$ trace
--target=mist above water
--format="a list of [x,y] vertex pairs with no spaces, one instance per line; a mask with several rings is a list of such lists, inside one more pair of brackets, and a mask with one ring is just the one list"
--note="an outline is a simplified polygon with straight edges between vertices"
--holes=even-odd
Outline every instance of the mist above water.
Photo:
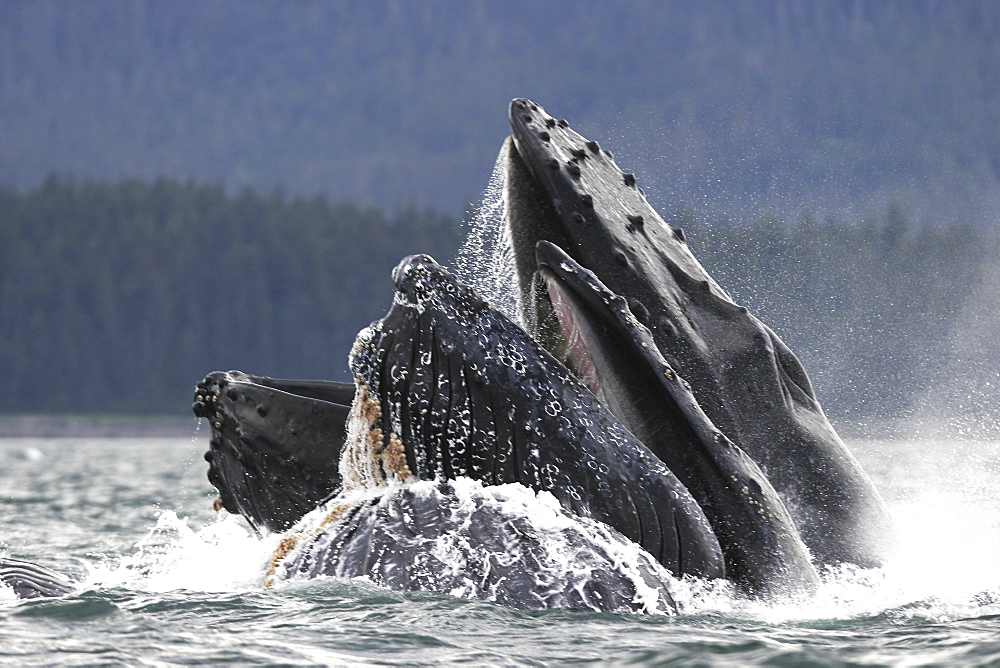
[[971,290],[959,309],[949,336],[932,366],[937,371],[929,377],[923,393],[915,399],[912,433],[935,434],[955,434],[962,438],[996,438],[1000,431],[997,406],[1000,401],[1000,369],[997,365],[1000,354],[1000,266],[995,257],[979,267],[979,271]]
[[506,219],[506,210],[504,189],[505,179],[505,168],[508,156],[508,146],[505,141],[499,153],[479,207],[472,213],[467,225],[468,230],[466,238],[457,255],[454,268],[456,275],[496,308],[517,324],[521,324],[517,303],[518,287],[511,240]]

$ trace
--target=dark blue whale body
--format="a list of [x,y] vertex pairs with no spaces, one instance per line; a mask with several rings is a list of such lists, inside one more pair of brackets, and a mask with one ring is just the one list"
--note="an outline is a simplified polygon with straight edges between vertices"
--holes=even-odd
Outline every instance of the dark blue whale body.
[[[775,334],[727,296],[691,255],[679,230],[671,230],[647,204],[632,175],[622,173],[608,153],[526,99],[510,105],[512,137],[507,146],[506,209],[518,280],[523,330],[426,255],[406,257],[393,272],[396,292],[389,314],[362,330],[349,356],[354,384],[272,379],[234,371],[210,373],[196,388],[193,411],[210,422],[209,479],[220,492],[220,506],[243,516],[257,532],[286,532],[264,579],[267,586],[284,579],[363,576],[392,589],[436,591],[528,609],[567,607],[604,611],[673,612],[678,578],[726,578],[748,596],[809,593],[818,583],[814,563],[880,564],[891,528],[878,493],[828,424],[801,365]],[[73,585],[42,569],[21,563],[21,595],[61,595]]]
[[371,497],[330,502],[322,510],[336,514],[337,520],[297,542],[273,569],[274,576],[289,579],[325,576],[364,577],[379,585],[396,590],[433,591],[525,609],[573,608],[598,611],[671,612],[676,611],[675,580],[649,553],[603,523],[572,514],[551,497],[538,496],[518,484],[486,486],[467,477],[454,480],[422,481],[388,488]]
[[[499,529],[530,517],[530,510],[499,522],[486,492],[459,506],[481,508],[459,523],[447,502],[439,508],[424,496],[393,488],[414,480],[440,481],[471,480],[490,487],[513,484],[526,491],[551,495],[565,512],[609,528],[603,540],[591,539],[585,530],[573,539],[575,556],[597,564],[610,545],[626,541],[641,548],[644,555],[676,576],[723,577],[726,569],[719,544],[703,512],[680,481],[581,384],[529,336],[427,256],[406,258],[394,271],[397,293],[390,313],[360,334],[350,356],[358,390],[350,431],[341,460],[346,493],[327,504],[339,519],[330,528],[296,542],[297,551],[284,561],[284,575],[357,573],[358,564],[371,563],[366,574],[387,585],[402,580],[417,588],[450,591],[457,589],[452,576],[443,582],[413,573],[461,573],[468,597],[501,601],[517,607],[547,607],[573,600],[572,592],[584,592],[573,606],[605,610],[633,609],[621,601],[636,601],[641,585],[627,583],[634,573],[617,571],[611,562],[585,569],[595,577],[542,582],[535,578],[560,566],[529,567],[547,557],[542,529],[530,526],[501,541]],[[459,535],[474,554],[490,553],[494,558],[460,559],[461,568],[428,567],[411,555],[413,540],[428,533]],[[403,502],[424,512],[372,514],[359,511],[349,500],[356,490],[385,489],[375,505],[385,510]],[[653,569],[642,580],[668,592],[670,579],[658,580]],[[672,599],[666,593],[652,609],[659,609]],[[623,579],[619,586],[608,588],[607,577]],[[395,515],[415,518],[408,529]],[[470,577],[486,564],[484,577]],[[349,542],[343,534],[366,536]],[[362,544],[359,553],[344,546]]]
[[[545,248],[550,278],[590,303],[592,311],[617,323],[622,346],[648,351],[645,358],[634,360],[633,369],[648,368],[666,431],[654,442],[659,452],[649,450],[610,410],[528,335],[425,255],[406,258],[394,272],[397,292],[390,314],[361,333],[350,358],[358,389],[353,429],[342,454],[342,475],[360,474],[369,489],[414,479],[443,481],[470,478],[490,486],[512,483],[550,494],[577,517],[598,521],[639,546],[675,576],[728,577],[752,594],[799,592],[815,586],[816,574],[786,512],[760,470],[710,423],[684,383],[656,351],[647,332],[595,277],[554,248]],[[418,588],[455,591],[452,579],[444,583],[410,578],[416,560],[393,540],[412,542],[416,529],[385,531],[386,524],[358,511],[349,494],[328,504],[338,519],[294,543],[294,553],[283,565],[282,575],[358,574],[358,564],[368,563],[367,576],[390,585],[403,580]],[[470,578],[481,585],[463,588],[469,597],[501,601],[518,607],[540,605],[539,590],[559,593],[544,604],[567,603],[566,589],[539,584],[524,567],[535,560],[514,559],[506,568],[494,566],[489,572],[507,583],[501,597],[484,578]],[[620,597],[587,595],[576,600],[575,607],[623,610]],[[360,553],[344,546],[354,544],[341,534],[362,535]],[[634,602],[634,587],[623,583],[615,590]],[[522,550],[524,542],[505,543],[507,557]],[[433,533],[451,518],[433,513]],[[447,568],[418,567],[421,573],[449,572]],[[683,483],[664,462],[672,461],[682,473]],[[485,534],[479,526],[475,542],[481,551]],[[578,591],[582,584],[563,582],[569,590]],[[601,550],[588,543],[587,554]]]
[[474,478],[488,485],[518,483],[533,490],[550,492],[572,513],[601,521],[633,540],[674,573],[721,578],[724,572],[717,542],[702,511],[674,474],[615,418],[595,397],[528,335],[427,256],[411,256],[395,268],[396,298],[387,316],[360,334],[350,359],[360,393],[379,405],[381,442],[370,445],[373,450],[386,452],[394,439],[401,444],[406,458],[400,481],[412,475],[420,479]]

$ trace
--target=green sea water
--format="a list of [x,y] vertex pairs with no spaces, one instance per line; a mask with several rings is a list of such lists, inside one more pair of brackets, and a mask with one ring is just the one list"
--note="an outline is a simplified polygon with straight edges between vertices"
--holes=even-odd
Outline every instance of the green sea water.
[[191,439],[0,439],[0,550],[71,574],[85,582],[77,593],[59,600],[15,601],[9,591],[0,591],[0,665],[442,665],[553,665],[591,662],[627,665],[1000,665],[1000,497],[997,493],[1000,443],[965,441],[860,441],[849,443],[890,504],[900,533],[898,554],[883,569],[826,571],[820,591],[809,600],[758,602],[743,600],[718,587],[696,591],[685,614],[674,617],[585,613],[570,611],[525,612],[433,594],[389,592],[362,581],[326,580],[262,589],[258,582],[274,539],[257,540],[235,517],[220,518],[210,509],[214,493],[205,479],[207,436],[192,429]]

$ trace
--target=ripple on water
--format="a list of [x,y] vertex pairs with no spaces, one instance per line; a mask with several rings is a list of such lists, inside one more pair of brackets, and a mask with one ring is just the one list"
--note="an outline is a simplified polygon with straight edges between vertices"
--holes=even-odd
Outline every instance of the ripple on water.
[[81,596],[58,599],[34,599],[20,603],[12,613],[13,616],[25,618],[35,618],[71,622],[80,622],[108,618],[118,614],[122,611],[115,603],[100,595],[92,594],[85,594]]

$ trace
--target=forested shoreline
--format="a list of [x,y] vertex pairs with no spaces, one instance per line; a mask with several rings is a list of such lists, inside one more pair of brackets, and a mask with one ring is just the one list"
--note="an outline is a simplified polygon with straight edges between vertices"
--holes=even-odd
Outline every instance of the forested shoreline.
[[[192,386],[209,370],[237,368],[262,375],[346,379],[346,354],[357,331],[389,308],[392,290],[389,272],[402,256],[422,251],[450,264],[465,234],[461,221],[430,211],[385,211],[346,203],[246,189],[233,194],[220,185],[170,180],[87,181],[50,177],[37,189],[0,191],[0,373],[0,414],[77,412],[186,415]],[[943,419],[960,412],[981,423],[995,420],[996,409],[971,395],[979,388],[989,398],[999,355],[992,336],[996,240],[976,225],[912,226],[896,203],[881,216],[858,221],[700,220],[682,208],[667,216],[672,225],[684,227],[693,252],[722,285],[783,337],[804,362],[831,418],[855,423],[906,418],[934,407]],[[979,330],[982,341],[968,339]]]
[[178,412],[190,402],[189,391],[207,371],[238,368],[265,375],[346,379],[346,355],[358,329],[385,313],[393,293],[389,272],[402,256],[416,251],[451,257],[462,239],[454,220],[429,212],[401,211],[394,214],[344,203],[244,190],[233,195],[220,186],[170,180],[79,183],[52,177],[36,190],[0,192],[0,234],[9,241],[0,250],[0,366],[7,381],[0,389],[3,412]]

